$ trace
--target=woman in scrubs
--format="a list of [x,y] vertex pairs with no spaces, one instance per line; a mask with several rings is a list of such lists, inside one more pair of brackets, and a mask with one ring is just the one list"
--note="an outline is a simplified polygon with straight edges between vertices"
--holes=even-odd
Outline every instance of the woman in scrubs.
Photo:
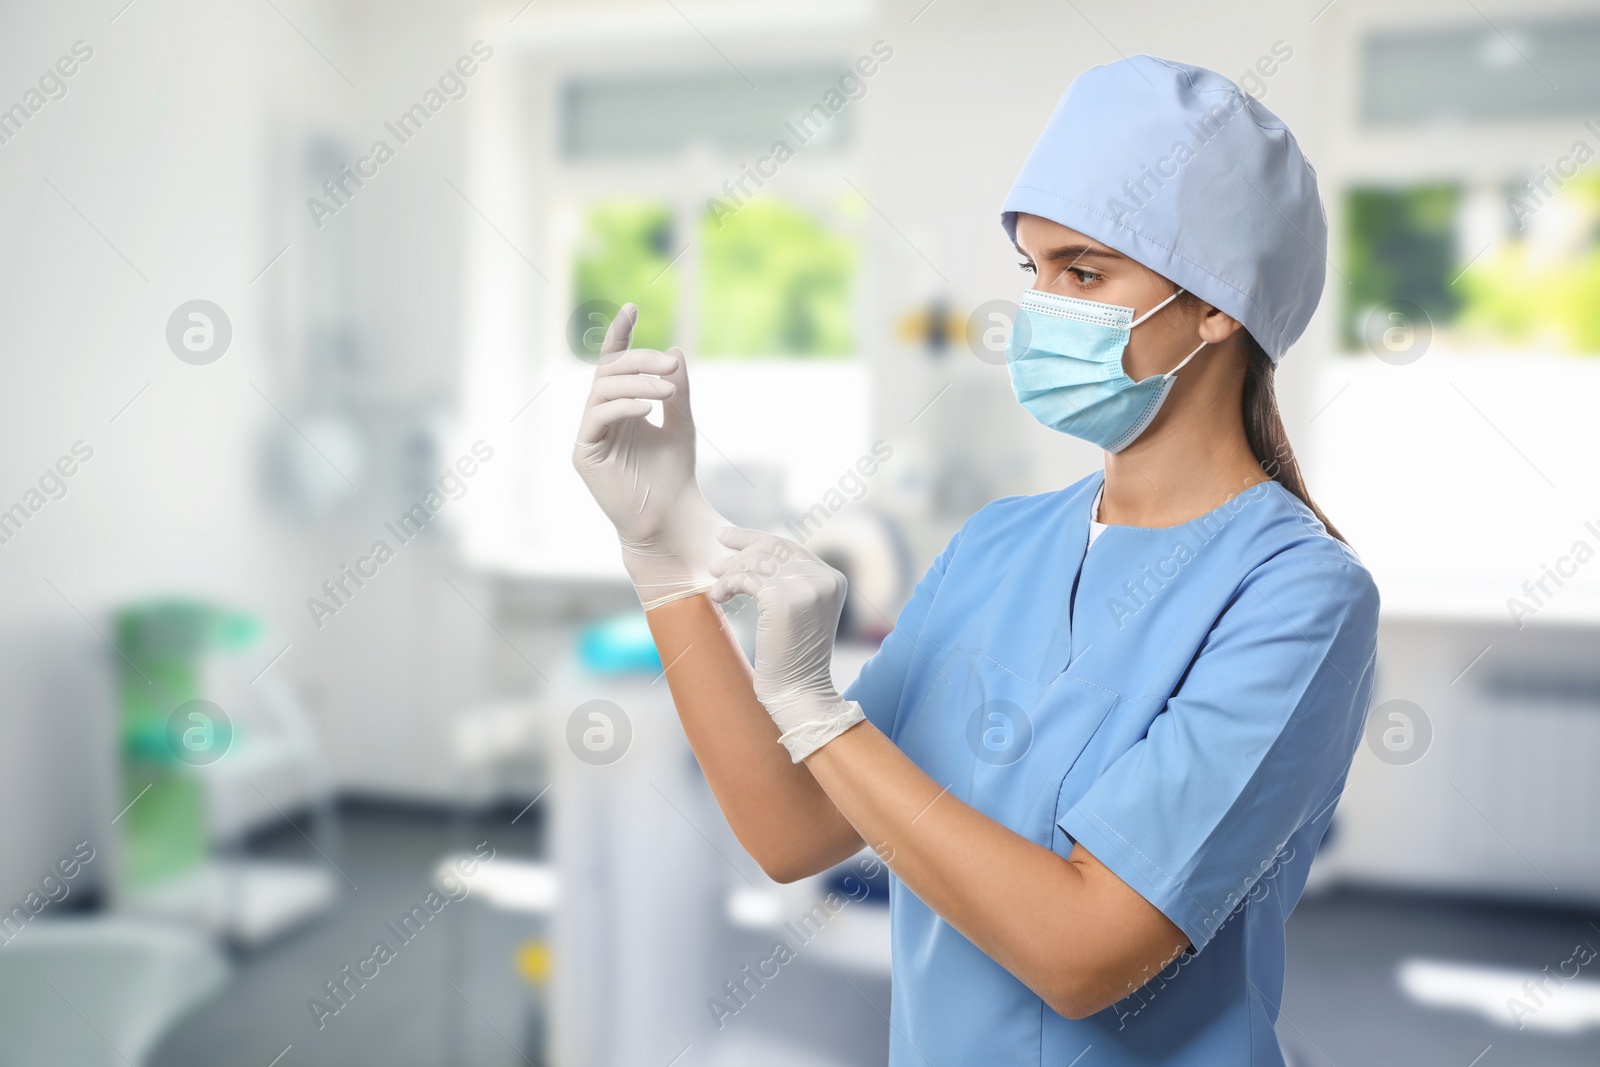
[[[1283,1064],[1274,1029],[1283,985],[1284,927],[1343,787],[1370,699],[1379,597],[1369,574],[1308,497],[1275,407],[1272,370],[1308,322],[1323,287],[1326,227],[1313,172],[1281,120],[1215,72],[1140,55],[1081,74],[1062,99],[1004,204],[1001,219],[1029,277],[1006,357],[1020,404],[1044,424],[1102,446],[1105,468],[1057,492],[998,499],[972,515],[933,562],[878,652],[840,695],[828,665],[845,589],[843,576],[789,540],[726,526],[694,483],[694,436],[683,353],[627,349],[636,311],[627,305],[612,325],[581,426],[573,461],[620,534],[624,563],[640,594],[687,737],[735,834],[771,877],[786,882],[826,870],[870,845],[892,871],[893,986],[891,1064]],[[753,595],[760,610],[753,670],[719,608],[735,595]],[[645,421],[652,399],[666,402],[660,428]]]

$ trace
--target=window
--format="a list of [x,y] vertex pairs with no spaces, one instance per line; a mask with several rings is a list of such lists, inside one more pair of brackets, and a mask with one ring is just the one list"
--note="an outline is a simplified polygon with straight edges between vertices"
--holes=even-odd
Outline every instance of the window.
[[728,357],[775,355],[827,358],[851,355],[855,350],[852,308],[856,277],[857,246],[850,238],[829,227],[824,219],[794,203],[773,197],[755,199],[729,218],[708,211],[699,222],[704,251],[698,289],[700,336],[698,348],[705,356]]
[[[761,194],[730,214],[711,209],[689,210],[687,219],[678,219],[670,202],[623,197],[599,201],[585,208],[572,259],[572,287],[576,304],[634,302],[641,311],[633,345],[663,349],[673,344],[688,344],[698,356],[715,359],[836,358],[855,355],[853,312],[858,256],[855,240],[824,213],[775,194]],[[694,299],[698,328],[692,343],[680,333],[679,299]],[[693,232],[698,256],[688,258],[677,234]]]
[[[586,209],[572,262],[574,299],[577,306],[601,300],[616,305],[632,300],[640,309],[632,347],[664,349],[675,343],[675,325],[677,306],[677,275],[667,272],[675,254],[675,223],[671,204],[653,200],[618,198],[595,203]],[[583,344],[569,337],[570,348],[583,349]]]
[[1411,126],[1445,122],[1486,123],[1570,117],[1587,120],[1600,111],[1600,66],[1594,59],[1600,48],[1600,17],[1587,13],[1577,17],[1535,18],[1508,16],[1493,12],[1474,19],[1469,11],[1461,22],[1449,25],[1376,29],[1366,34],[1360,48],[1362,120],[1372,126]]
[[1474,185],[1459,181],[1387,186],[1357,185],[1346,194],[1345,302],[1341,334],[1345,351],[1363,352],[1378,309],[1393,304],[1415,306],[1427,317],[1440,352],[1482,350],[1600,355],[1600,249],[1600,177],[1578,173],[1567,180],[1549,170],[1502,183]]
[[862,170],[856,128],[865,82],[852,75],[855,92],[840,89],[849,56],[774,68],[705,66],[701,39],[684,41],[697,65],[672,67],[684,57],[652,53],[667,68],[641,72],[639,63],[598,71],[552,52],[529,53],[523,110],[502,99],[473,146],[495,196],[478,203],[499,228],[470,227],[468,412],[474,425],[504,424],[503,495],[483,494],[463,524],[463,550],[474,563],[524,574],[557,577],[620,576],[614,536],[571,468],[572,433],[592,376],[591,344],[610,316],[586,310],[633,301],[641,309],[633,347],[683,347],[692,360],[701,485],[715,506],[737,524],[772,526],[812,506],[870,447],[871,383],[861,316],[869,273],[863,238],[872,216],[846,179]]

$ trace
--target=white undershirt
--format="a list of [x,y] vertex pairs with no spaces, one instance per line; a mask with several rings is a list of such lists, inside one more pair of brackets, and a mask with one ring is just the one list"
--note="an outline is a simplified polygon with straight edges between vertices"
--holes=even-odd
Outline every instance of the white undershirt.
[[1107,524],[1099,522],[1097,518],[1103,490],[1103,482],[1091,506],[1090,526],[1088,543],[1091,547],[1095,539],[1107,528]]

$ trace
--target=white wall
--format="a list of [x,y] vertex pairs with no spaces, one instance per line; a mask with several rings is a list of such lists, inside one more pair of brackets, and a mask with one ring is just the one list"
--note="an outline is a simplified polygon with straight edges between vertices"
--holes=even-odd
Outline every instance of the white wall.
[[[270,381],[253,279],[274,253],[260,232],[263,118],[328,90],[319,71],[287,44],[288,29],[269,7],[181,2],[135,5],[113,20],[119,5],[12,6],[0,15],[0,98],[10,104],[79,39],[94,51],[69,80],[66,97],[46,104],[0,152],[0,381],[0,499],[9,507],[78,439],[94,451],[73,476],[65,498],[44,506],[0,552],[0,627],[9,634],[58,635],[46,653],[22,657],[22,638],[8,641],[12,698],[0,705],[0,781],[31,791],[7,798],[0,847],[8,877],[33,878],[66,847],[78,801],[110,805],[103,764],[61,758],[60,731],[80,728],[27,676],[48,677],[61,658],[82,660],[86,675],[114,654],[94,631],[109,635],[112,606],[157,593],[190,594],[250,608],[265,605],[284,570],[285,553],[252,483],[254,435],[277,418],[249,383]],[[163,341],[167,317],[179,303],[197,297],[214,300],[231,314],[235,340],[222,361],[200,368],[177,361]],[[41,774],[74,804],[52,804],[32,790]],[[112,711],[104,700],[92,713],[109,729]]]

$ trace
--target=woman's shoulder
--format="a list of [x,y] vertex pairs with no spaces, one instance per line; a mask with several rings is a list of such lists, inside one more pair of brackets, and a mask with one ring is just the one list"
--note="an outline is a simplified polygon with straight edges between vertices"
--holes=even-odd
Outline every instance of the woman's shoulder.
[[1359,556],[1351,546],[1333,535],[1310,507],[1290,490],[1276,480],[1260,483],[1259,488],[1264,491],[1256,514],[1255,533],[1263,540],[1278,545],[1277,554],[1287,554],[1293,561],[1339,563],[1366,571],[1365,567]]
[[[1297,572],[1304,580],[1316,572],[1330,591],[1359,599],[1376,599],[1376,583],[1355,550],[1331,534],[1309,506],[1279,482],[1270,479],[1250,486],[1207,514],[1163,532],[1172,540],[1184,542],[1196,558],[1211,556],[1232,560],[1228,569],[1240,585],[1252,579],[1290,580]],[[957,538],[979,555],[985,544],[1014,557],[1035,546],[1047,551],[1057,547],[1062,529],[1086,526],[1089,509],[1104,477],[1098,470],[1060,489],[1034,494],[1007,495],[987,503],[965,521]],[[1227,546],[1217,552],[1211,546]]]
[[1375,613],[1379,595],[1375,580],[1354,548],[1332,535],[1306,503],[1277,481],[1262,483],[1267,488],[1251,522],[1239,532],[1246,533],[1254,563],[1246,577],[1246,584],[1279,585],[1296,590],[1297,595],[1333,597],[1367,604]]

